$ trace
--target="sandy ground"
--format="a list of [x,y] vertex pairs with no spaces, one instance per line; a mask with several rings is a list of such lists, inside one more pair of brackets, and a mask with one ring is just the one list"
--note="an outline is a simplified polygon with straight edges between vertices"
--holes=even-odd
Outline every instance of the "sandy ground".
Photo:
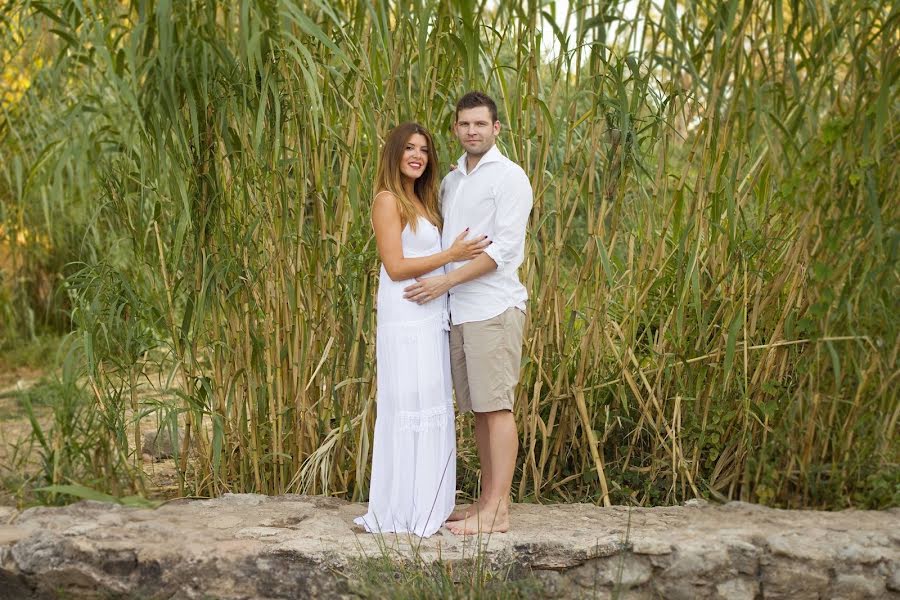
[[[38,467],[37,456],[28,440],[32,427],[14,394],[30,387],[44,375],[41,371],[28,368],[0,369],[0,505],[13,506],[17,504],[16,496],[7,486],[15,485],[15,481],[27,473],[36,471]],[[40,409],[38,420],[42,425],[48,425],[50,420],[46,410]]]

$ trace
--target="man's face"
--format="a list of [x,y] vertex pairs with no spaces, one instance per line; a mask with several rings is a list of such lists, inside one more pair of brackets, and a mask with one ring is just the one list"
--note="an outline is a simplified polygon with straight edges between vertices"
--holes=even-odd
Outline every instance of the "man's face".
[[491,110],[485,106],[479,106],[473,108],[463,109],[458,112],[457,119],[454,126],[456,135],[467,153],[474,155],[481,155],[487,152],[493,145],[500,131],[500,121],[492,121]]

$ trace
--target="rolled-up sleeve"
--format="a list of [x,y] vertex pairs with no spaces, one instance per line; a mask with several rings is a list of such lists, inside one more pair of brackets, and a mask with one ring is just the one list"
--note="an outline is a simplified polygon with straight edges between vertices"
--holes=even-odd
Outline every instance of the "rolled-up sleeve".
[[525,232],[533,202],[533,192],[528,178],[520,168],[511,168],[508,173],[497,185],[495,193],[496,205],[492,242],[484,251],[496,262],[498,271],[518,259],[517,267],[524,257]]

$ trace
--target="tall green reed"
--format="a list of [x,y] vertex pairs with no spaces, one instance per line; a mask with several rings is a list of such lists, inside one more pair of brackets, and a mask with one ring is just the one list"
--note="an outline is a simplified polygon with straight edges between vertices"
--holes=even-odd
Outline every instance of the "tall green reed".
[[[64,282],[85,349],[84,369],[93,400],[121,417],[95,429],[135,465],[139,416],[150,410],[183,420],[188,437],[178,460],[182,493],[215,495],[227,491],[324,493],[364,499],[375,407],[373,341],[377,259],[367,215],[379,142],[396,122],[415,118],[437,132],[443,166],[459,153],[449,133],[455,99],[469,88],[483,89],[499,99],[503,150],[527,170],[536,193],[522,275],[530,294],[523,375],[515,408],[523,446],[514,491],[517,500],[563,499],[649,504],[706,494],[794,506],[882,505],[897,502],[897,317],[897,204],[890,193],[896,182],[896,10],[883,2],[860,0],[839,5],[759,0],[752,2],[579,3],[565,16],[531,3],[492,6],[471,2],[145,2],[16,2],[12,7],[53,60],[2,123],[0,193],[54,241],[60,219],[83,206],[81,271]],[[147,407],[133,394],[138,381],[162,367],[174,402]],[[468,493],[478,488],[469,421],[461,420],[460,485]],[[551,35],[560,47],[554,58],[541,53]],[[55,484],[74,472],[47,474]]]

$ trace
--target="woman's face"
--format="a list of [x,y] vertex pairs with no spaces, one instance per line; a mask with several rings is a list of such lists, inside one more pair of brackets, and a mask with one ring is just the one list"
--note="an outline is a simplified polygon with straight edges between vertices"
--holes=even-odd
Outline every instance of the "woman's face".
[[400,171],[404,177],[415,180],[422,176],[426,168],[428,161],[428,150],[427,139],[421,134],[415,133],[407,140],[400,163]]

